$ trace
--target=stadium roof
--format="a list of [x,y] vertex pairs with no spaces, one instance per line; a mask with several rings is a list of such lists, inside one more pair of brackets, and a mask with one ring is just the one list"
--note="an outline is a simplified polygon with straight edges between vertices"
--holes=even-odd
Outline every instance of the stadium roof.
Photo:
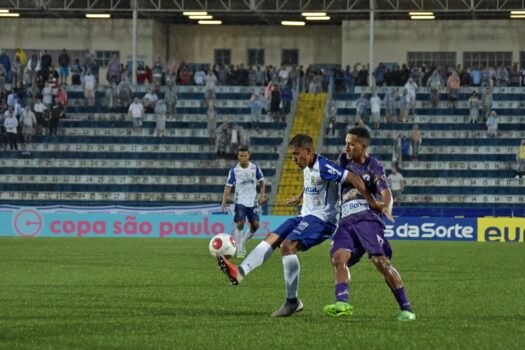
[[18,12],[22,18],[83,18],[86,13],[110,13],[113,18],[131,18],[133,5],[135,1],[139,18],[153,18],[167,23],[182,24],[196,23],[183,15],[183,11],[206,11],[216,19],[222,20],[224,24],[240,24],[244,25],[265,24],[279,24],[283,20],[302,20],[302,12],[326,12],[331,19],[327,21],[316,21],[316,24],[338,25],[344,20],[368,19],[371,5],[374,9],[376,20],[384,19],[405,20],[409,19],[409,12],[416,11],[433,12],[437,20],[509,19],[511,11],[520,10],[525,11],[525,0],[104,0],[0,0],[0,9],[7,9],[13,12]]

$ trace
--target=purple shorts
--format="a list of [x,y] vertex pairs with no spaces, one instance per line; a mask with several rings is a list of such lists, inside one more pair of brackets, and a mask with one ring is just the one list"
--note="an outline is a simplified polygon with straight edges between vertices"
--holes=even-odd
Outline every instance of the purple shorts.
[[384,236],[384,224],[381,219],[369,211],[355,214],[342,218],[332,240],[332,244],[330,252],[331,256],[339,249],[347,250],[352,252],[352,256],[347,266],[355,265],[361,259],[365,252],[370,256],[385,256],[391,259],[392,255],[392,249],[388,241]]

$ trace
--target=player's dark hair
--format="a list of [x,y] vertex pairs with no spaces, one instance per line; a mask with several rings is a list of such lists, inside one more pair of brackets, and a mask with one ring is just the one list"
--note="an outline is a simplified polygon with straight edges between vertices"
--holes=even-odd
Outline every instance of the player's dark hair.
[[249,152],[249,150],[247,146],[245,145],[241,145],[238,150],[238,152]]
[[289,142],[288,146],[291,147],[313,148],[313,142],[312,138],[308,135],[304,134],[298,134],[294,136],[293,136],[291,140]]
[[358,138],[366,140],[367,145],[370,142],[371,138],[371,136],[369,130],[366,128],[361,126],[357,126],[352,128],[346,133],[349,134],[356,135]]

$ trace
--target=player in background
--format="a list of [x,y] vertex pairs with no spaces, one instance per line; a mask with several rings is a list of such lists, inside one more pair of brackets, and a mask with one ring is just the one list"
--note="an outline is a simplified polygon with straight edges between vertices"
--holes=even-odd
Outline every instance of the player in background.
[[338,183],[352,183],[367,199],[372,207],[382,211],[384,207],[383,203],[377,202],[366,189],[364,183],[358,176],[341,168],[324,157],[315,153],[312,139],[309,135],[299,134],[293,137],[289,143],[293,159],[297,166],[303,170],[304,184],[302,193],[287,201],[286,205],[298,205],[303,200],[302,210],[299,216],[287,220],[254,248],[238,267],[233,264],[223,257],[217,257],[220,269],[227,275],[233,285],[237,285],[252,271],[266,262],[278,246],[281,250],[282,260],[286,290],[286,301],[278,310],[273,313],[271,317],[282,317],[289,316],[303,309],[303,305],[298,296],[298,288],[300,265],[296,252],[305,251],[331,237],[336,228],[336,204],[338,200]]
[[[371,210],[366,200],[351,186],[342,185],[341,215],[338,227],[333,237],[331,251],[332,262],[335,274],[335,289],[336,303],[325,306],[324,311],[327,315],[335,317],[352,315],[353,308],[349,303],[350,291],[349,287],[350,275],[348,268],[359,262],[365,252],[377,269],[384,277],[394,296],[401,310],[396,319],[402,321],[415,320],[416,316],[408,300],[402,280],[398,272],[391,263],[392,249],[384,234],[385,225],[379,213]],[[375,198],[381,197],[386,209],[391,212],[392,204],[392,195],[387,183],[384,169],[378,160],[366,152],[371,138],[369,131],[362,127],[354,127],[348,131],[346,138],[346,152],[340,155],[340,166],[348,171],[352,171],[363,179],[367,187]]]
[[[233,185],[235,185],[234,206],[235,215],[234,220],[236,228],[233,236],[237,243],[237,257],[244,258],[245,254],[245,245],[248,239],[252,237],[259,227],[259,223],[258,206],[266,202],[264,178],[263,174],[258,165],[250,161],[250,154],[247,146],[241,146],[238,151],[238,164],[230,169],[226,185],[224,190],[221,209],[225,212],[227,205],[227,201],[231,194]],[[246,218],[250,224],[249,232],[243,232]],[[259,196],[257,199],[257,183],[260,184]]]

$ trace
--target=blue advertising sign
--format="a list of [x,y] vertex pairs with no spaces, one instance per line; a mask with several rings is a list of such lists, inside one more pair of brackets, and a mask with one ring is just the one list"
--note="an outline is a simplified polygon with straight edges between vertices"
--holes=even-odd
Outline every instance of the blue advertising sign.
[[386,223],[385,237],[389,239],[418,240],[432,240],[455,241],[476,241],[477,237],[477,218],[430,217],[426,218],[416,217],[397,217],[395,223]]

